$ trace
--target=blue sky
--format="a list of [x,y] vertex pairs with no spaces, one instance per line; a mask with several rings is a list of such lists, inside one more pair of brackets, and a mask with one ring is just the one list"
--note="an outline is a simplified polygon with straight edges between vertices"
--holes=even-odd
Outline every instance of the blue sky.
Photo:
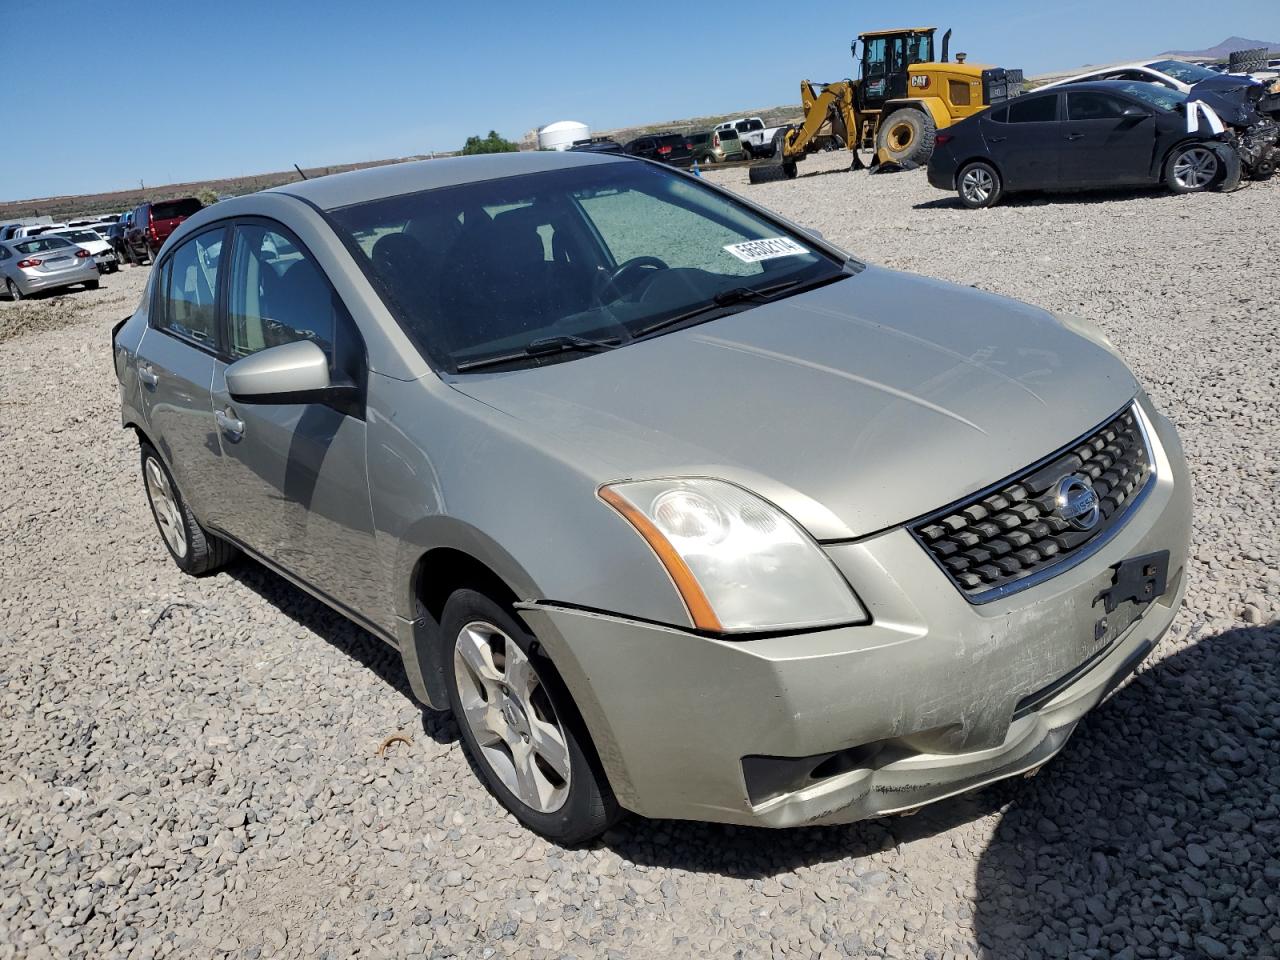
[[[952,49],[969,52],[974,60],[1038,72],[1214,44],[1232,35],[1280,42],[1280,1],[1226,0],[1208,6],[1184,0],[1154,2],[995,0],[964,6],[981,16],[959,15],[957,3],[917,2],[906,17],[884,3],[790,4],[777,0],[652,0],[632,5],[569,0],[461,2],[290,0],[219,0],[215,3],[63,0],[36,4],[37,16],[18,16],[20,0],[0,0],[0,59],[12,84],[28,66],[42,77],[19,115],[6,118],[0,148],[0,201],[89,192],[285,169],[457,149],[467,135],[495,128],[511,139],[557,118],[582,120],[596,129],[796,101],[801,77],[827,82],[853,73],[847,42],[861,30],[930,24],[955,27]],[[22,148],[10,151],[15,133]]]

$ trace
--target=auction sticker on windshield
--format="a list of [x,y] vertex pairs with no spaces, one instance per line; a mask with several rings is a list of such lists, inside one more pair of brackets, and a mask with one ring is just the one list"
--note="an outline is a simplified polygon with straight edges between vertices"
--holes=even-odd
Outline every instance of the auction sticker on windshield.
[[777,237],[742,242],[724,246],[723,249],[742,261],[748,263],[756,262],[781,257],[803,255],[811,252],[791,238]]

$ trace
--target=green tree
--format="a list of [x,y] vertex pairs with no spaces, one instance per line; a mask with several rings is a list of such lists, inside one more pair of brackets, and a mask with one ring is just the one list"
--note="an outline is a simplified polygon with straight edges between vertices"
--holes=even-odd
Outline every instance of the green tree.
[[519,150],[519,145],[502,137],[492,129],[484,139],[477,135],[468,137],[461,151],[463,155],[470,155],[509,152],[515,152]]

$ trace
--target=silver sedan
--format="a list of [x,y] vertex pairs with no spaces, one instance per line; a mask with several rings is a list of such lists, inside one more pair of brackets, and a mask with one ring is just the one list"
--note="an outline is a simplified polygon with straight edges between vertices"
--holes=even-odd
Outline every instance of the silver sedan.
[[1089,323],[981,292],[865,264],[807,231],[702,180],[649,161],[590,153],[527,153],[400,164],[301,182],[211,206],[187,220],[163,245],[139,309],[112,337],[125,425],[139,436],[142,479],[166,550],[184,571],[208,575],[243,551],[350,618],[397,650],[416,696],[453,714],[485,785],[527,826],[564,843],[599,834],[621,813],[771,826],[841,822],[894,813],[1040,767],[1062,749],[1076,724],[1134,669],[1170,625],[1184,592],[1192,497],[1178,438],[1105,336]]
[[0,275],[5,291],[11,300],[18,300],[35,293],[82,283],[88,289],[96,289],[99,285],[100,270],[93,255],[69,240],[58,236],[47,235],[30,238],[0,242]]

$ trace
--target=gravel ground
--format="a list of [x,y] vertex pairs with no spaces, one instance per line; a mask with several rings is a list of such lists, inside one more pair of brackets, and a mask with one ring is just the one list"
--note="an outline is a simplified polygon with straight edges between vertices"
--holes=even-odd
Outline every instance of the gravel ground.
[[[1012,295],[1099,321],[1181,429],[1196,481],[1195,545],[1186,610],[1139,676],[1085,722],[1060,757],[1034,779],[1003,784],[902,819],[782,833],[629,819],[590,850],[559,850],[519,828],[472,778],[449,718],[418,710],[397,660],[375,640],[251,563],[205,580],[183,578],[168,559],[146,510],[133,438],[117,429],[117,400],[105,342],[110,325],[137,302],[144,268],[105,278],[103,290],[0,306],[0,485],[12,492],[0,509],[0,958],[463,956],[576,957],[1280,957],[1280,535],[1280,391],[1278,387],[1280,180],[1225,195],[1178,197],[1157,193],[1022,200],[984,212],[964,212],[916,173],[882,177],[836,172],[840,157],[809,160],[798,181],[747,188],[743,169],[710,173],[872,260]],[[376,756],[379,743],[396,731],[413,739]]]

